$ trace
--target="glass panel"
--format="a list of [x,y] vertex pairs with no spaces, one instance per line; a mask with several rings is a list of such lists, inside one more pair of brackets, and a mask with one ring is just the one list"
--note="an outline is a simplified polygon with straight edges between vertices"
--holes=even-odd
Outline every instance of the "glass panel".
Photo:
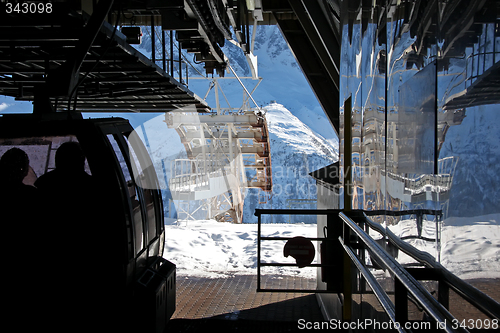
[[[387,72],[387,130],[386,197],[386,210],[410,210],[415,203],[422,203],[422,208],[434,208],[432,201],[432,196],[428,195],[430,188],[424,186],[412,189],[407,187],[408,183],[415,184],[415,179],[424,179],[432,182],[435,169],[435,139],[436,99],[435,95],[436,87],[436,61],[437,49],[435,43],[435,32],[432,24],[427,26],[421,23],[427,21],[434,22],[433,15],[437,15],[437,11],[427,7],[422,11],[416,11],[416,3],[409,2],[390,7],[387,16],[388,65]],[[400,217],[387,217],[388,226],[398,224]],[[414,22],[411,21],[413,17],[420,18]]]
[[147,244],[149,244],[156,236],[157,223],[156,222],[155,200],[154,193],[152,188],[143,186],[143,182],[144,183],[147,176],[144,171],[140,161],[144,159],[139,159],[138,155],[135,151],[127,136],[123,135],[124,139],[127,143],[128,148],[131,159],[132,167],[134,173],[134,177],[138,187],[143,191],[144,205],[145,205],[147,220]]
[[[28,185],[33,185],[38,177],[55,168],[55,154],[60,145],[66,142],[77,142],[77,137],[69,135],[71,136],[48,136],[40,137],[18,138],[6,138],[0,139],[0,156],[10,149],[16,147],[21,149],[29,156],[30,168],[28,175],[24,178],[23,182]],[[91,172],[87,160],[85,160],[85,170],[89,175]]]
[[[421,7],[421,2],[411,1],[392,2],[384,4],[342,1],[342,42],[340,76],[340,104],[352,96],[351,137],[346,139],[347,116],[342,105],[340,111],[340,162],[342,168],[351,161],[354,189],[349,201],[354,209],[399,211],[408,210],[442,210],[442,216],[419,213],[400,216],[392,213],[371,217],[373,221],[382,223],[396,235],[413,246],[432,255],[453,273],[488,293],[498,278],[500,238],[500,176],[500,150],[496,144],[500,139],[497,127],[500,101],[496,77],[500,66],[500,40],[493,2],[468,2],[464,8],[454,7],[454,2],[438,1]],[[388,292],[393,288],[392,278],[379,269],[377,263],[368,258],[368,264],[373,266],[373,273]],[[414,266],[416,261],[399,251],[392,251],[380,236],[374,235],[403,266]],[[432,293],[438,288],[434,282],[423,282],[424,286]],[[470,311],[469,317],[456,313],[459,318],[483,318]],[[352,148],[352,156],[344,156],[346,145]],[[423,313],[416,313],[414,319],[422,318]]]
[[360,90],[362,102],[361,133],[360,170],[355,174],[362,178],[363,203],[359,208],[367,210],[383,209],[382,185],[380,181],[381,173],[385,160],[384,138],[385,134],[384,126],[385,122],[385,86],[386,56],[385,33],[377,24],[378,20],[383,18],[383,8],[376,6],[363,7],[362,14],[362,22],[361,27],[363,31],[361,44],[363,57],[360,63],[362,79]]
[[397,118],[396,145],[394,148],[394,158],[397,163],[397,169],[399,174],[405,173],[416,174],[430,174],[434,173],[435,128],[435,89],[436,67],[434,63],[427,66],[401,85],[399,91],[399,98],[400,104],[398,105]]
[[[358,16],[350,14],[348,19],[347,14],[344,18],[342,33],[342,41],[340,77],[340,100],[342,104],[350,97],[351,97],[351,114],[346,114],[350,111],[342,105],[340,108],[339,148],[341,175],[342,182],[346,182],[344,173],[345,169],[352,174],[353,188],[349,191],[353,191],[351,207],[355,209],[363,205],[363,197],[362,192],[363,186],[359,171],[361,170],[360,159],[361,145],[362,109],[361,84],[362,80],[361,65],[362,54],[361,45],[361,34],[362,34],[360,21],[357,20]],[[347,2],[344,5],[349,12],[358,12],[359,3]],[[345,149],[346,145],[350,146],[352,150],[351,166],[346,164]],[[346,131],[345,126],[350,123],[351,125],[350,131]],[[347,138],[345,134],[351,132],[351,137]],[[356,17],[356,20],[351,21],[351,17]],[[357,195],[360,191],[361,196]],[[346,186],[343,192],[346,192]]]
[[[497,2],[487,2],[483,5],[471,1],[462,11],[454,10],[447,1],[440,1],[440,10],[445,14],[440,17],[440,57],[438,62],[439,142],[439,174],[442,184],[439,199],[444,215],[444,219],[440,233],[440,262],[450,271],[498,301],[500,297],[495,291],[500,275],[500,197],[498,193],[500,186],[500,150],[498,146],[500,135],[498,130],[499,100],[498,69],[500,65],[500,39],[498,35],[498,22],[495,13]],[[450,291],[450,311],[460,320],[480,319],[477,323],[486,323],[484,315],[456,294]],[[469,29],[460,26],[467,12],[472,19]]]
[[132,220],[134,225],[135,237],[135,248],[136,254],[142,250],[144,246],[144,234],[141,207],[139,199],[138,191],[135,183],[131,176],[131,173],[127,164],[126,159],[123,153],[120,148],[116,139],[112,134],[108,134],[107,137],[112,146],[117,158],[123,173],[126,183],[132,206]]
[[[66,186],[66,182],[60,180],[61,175],[44,177],[43,184],[37,183],[38,179],[55,168],[54,158],[57,150],[63,142],[77,142],[76,136],[45,136],[41,137],[0,138],[0,210],[5,220],[15,220],[19,223],[22,219],[30,223],[44,218],[46,209],[52,222],[56,217],[66,219],[66,210],[79,209],[89,203],[88,193],[93,189],[82,185],[90,185],[87,181],[83,184],[76,179],[72,186]],[[49,235],[59,239],[60,235],[52,229]],[[87,173],[90,174],[87,162],[86,165]],[[48,237],[42,241],[49,241]],[[77,217],[84,219],[81,215]]]

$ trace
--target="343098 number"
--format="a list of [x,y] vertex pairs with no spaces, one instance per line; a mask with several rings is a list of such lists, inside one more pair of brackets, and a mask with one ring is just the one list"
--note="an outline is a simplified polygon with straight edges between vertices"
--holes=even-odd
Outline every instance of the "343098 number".
[[15,13],[20,14],[18,13],[27,14],[49,14],[53,12],[53,4],[50,2],[18,2],[14,3],[8,2],[5,5],[5,10],[7,14]]
[[487,319],[471,319],[459,321],[458,319],[453,319],[452,326],[453,329],[463,328],[468,329],[493,329],[498,330],[500,327],[499,320],[497,319],[491,319],[493,320]]

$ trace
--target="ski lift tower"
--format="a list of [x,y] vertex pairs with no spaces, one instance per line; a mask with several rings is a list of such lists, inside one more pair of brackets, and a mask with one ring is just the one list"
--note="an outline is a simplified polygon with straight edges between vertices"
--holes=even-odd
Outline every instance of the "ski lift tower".
[[[238,223],[243,222],[243,204],[247,188],[258,188],[269,193],[272,187],[270,148],[268,130],[264,112],[259,108],[254,109],[248,108],[248,99],[252,96],[245,87],[246,97],[240,109],[221,108],[217,97],[217,109],[210,113],[184,112],[175,112],[167,113],[165,120],[169,128],[174,128],[179,135],[187,153],[187,159],[178,159],[171,162],[171,177],[169,183],[172,199],[177,207],[181,207],[187,218],[194,219],[193,214],[203,206],[207,210],[207,218],[214,218],[219,221]],[[216,80],[215,85],[217,95],[220,88]],[[191,208],[189,203],[193,201],[197,202],[196,206]]]

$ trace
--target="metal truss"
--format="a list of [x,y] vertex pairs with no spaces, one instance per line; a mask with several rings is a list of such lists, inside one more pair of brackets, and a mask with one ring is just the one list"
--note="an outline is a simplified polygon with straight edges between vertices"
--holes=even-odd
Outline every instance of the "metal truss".
[[241,223],[243,218],[243,204],[247,188],[257,188],[269,192],[272,186],[269,135],[263,110],[248,107],[251,93],[244,89],[243,105],[239,108],[224,108],[220,107],[219,92],[226,98],[216,79],[214,79],[211,89],[215,92],[217,105],[213,112],[204,114],[193,112],[171,112],[166,114],[165,121],[169,128],[175,128],[186,150],[187,159],[177,159],[171,162],[171,169],[170,189],[174,201],[197,201],[199,206],[204,206],[208,218],[235,223]]

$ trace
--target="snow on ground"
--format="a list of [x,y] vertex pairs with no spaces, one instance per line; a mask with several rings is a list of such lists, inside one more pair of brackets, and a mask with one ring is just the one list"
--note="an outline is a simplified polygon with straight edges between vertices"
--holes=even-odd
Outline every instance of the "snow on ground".
[[[165,226],[166,235],[164,257],[177,265],[177,274],[181,276],[195,276],[212,278],[233,276],[238,274],[257,275],[257,224],[235,224],[219,222],[212,220],[181,221],[177,222],[169,220]],[[293,237],[297,236],[316,237],[316,224],[262,224],[262,236],[283,237]],[[261,245],[261,262],[288,263],[295,263],[292,257],[284,258],[283,253],[284,241],[263,241]],[[300,276],[306,278],[316,278],[316,268],[279,267],[263,267],[260,273],[270,275],[285,275]]]
[[500,278],[500,214],[493,214],[474,218],[474,222],[471,223],[471,218],[451,218],[446,220],[443,228],[442,237],[442,245],[441,250],[442,264],[453,273],[464,279],[482,278],[486,277],[495,278]]
[[[463,279],[486,278],[500,278],[500,213],[476,217],[452,217],[445,220],[440,231],[441,238],[440,253],[440,261],[442,265],[454,274]],[[404,220],[389,228],[400,237],[417,235],[415,220]],[[436,243],[416,239],[406,241],[420,250],[430,253],[436,258]],[[436,227],[435,222],[423,222],[422,237],[435,238]],[[405,254],[400,252],[398,258],[399,263],[415,262],[414,260]]]
[[[177,271],[179,276],[195,276],[212,278],[233,276],[239,274],[257,275],[257,224],[234,224],[217,222],[213,220],[181,221],[168,220],[166,224],[166,237],[164,257],[177,265]],[[441,264],[462,279],[485,278],[500,278],[500,213],[476,218],[450,218],[445,221],[441,230]],[[285,237],[303,236],[308,237],[317,237],[316,224],[294,223],[296,224],[262,224],[262,236]],[[294,263],[294,258],[283,256],[284,241],[263,241],[261,245],[261,262]],[[279,267],[263,267],[260,272],[264,275],[281,275],[298,276],[312,279],[316,278],[316,268]],[[416,234],[415,220],[405,220],[394,226],[390,226],[391,230],[401,237]],[[435,256],[435,243],[418,240],[407,240],[412,245]],[[422,235],[431,238],[435,236],[435,222],[424,223]],[[413,262],[411,258],[400,252],[397,260],[402,263]],[[314,243],[318,256],[318,245]]]

